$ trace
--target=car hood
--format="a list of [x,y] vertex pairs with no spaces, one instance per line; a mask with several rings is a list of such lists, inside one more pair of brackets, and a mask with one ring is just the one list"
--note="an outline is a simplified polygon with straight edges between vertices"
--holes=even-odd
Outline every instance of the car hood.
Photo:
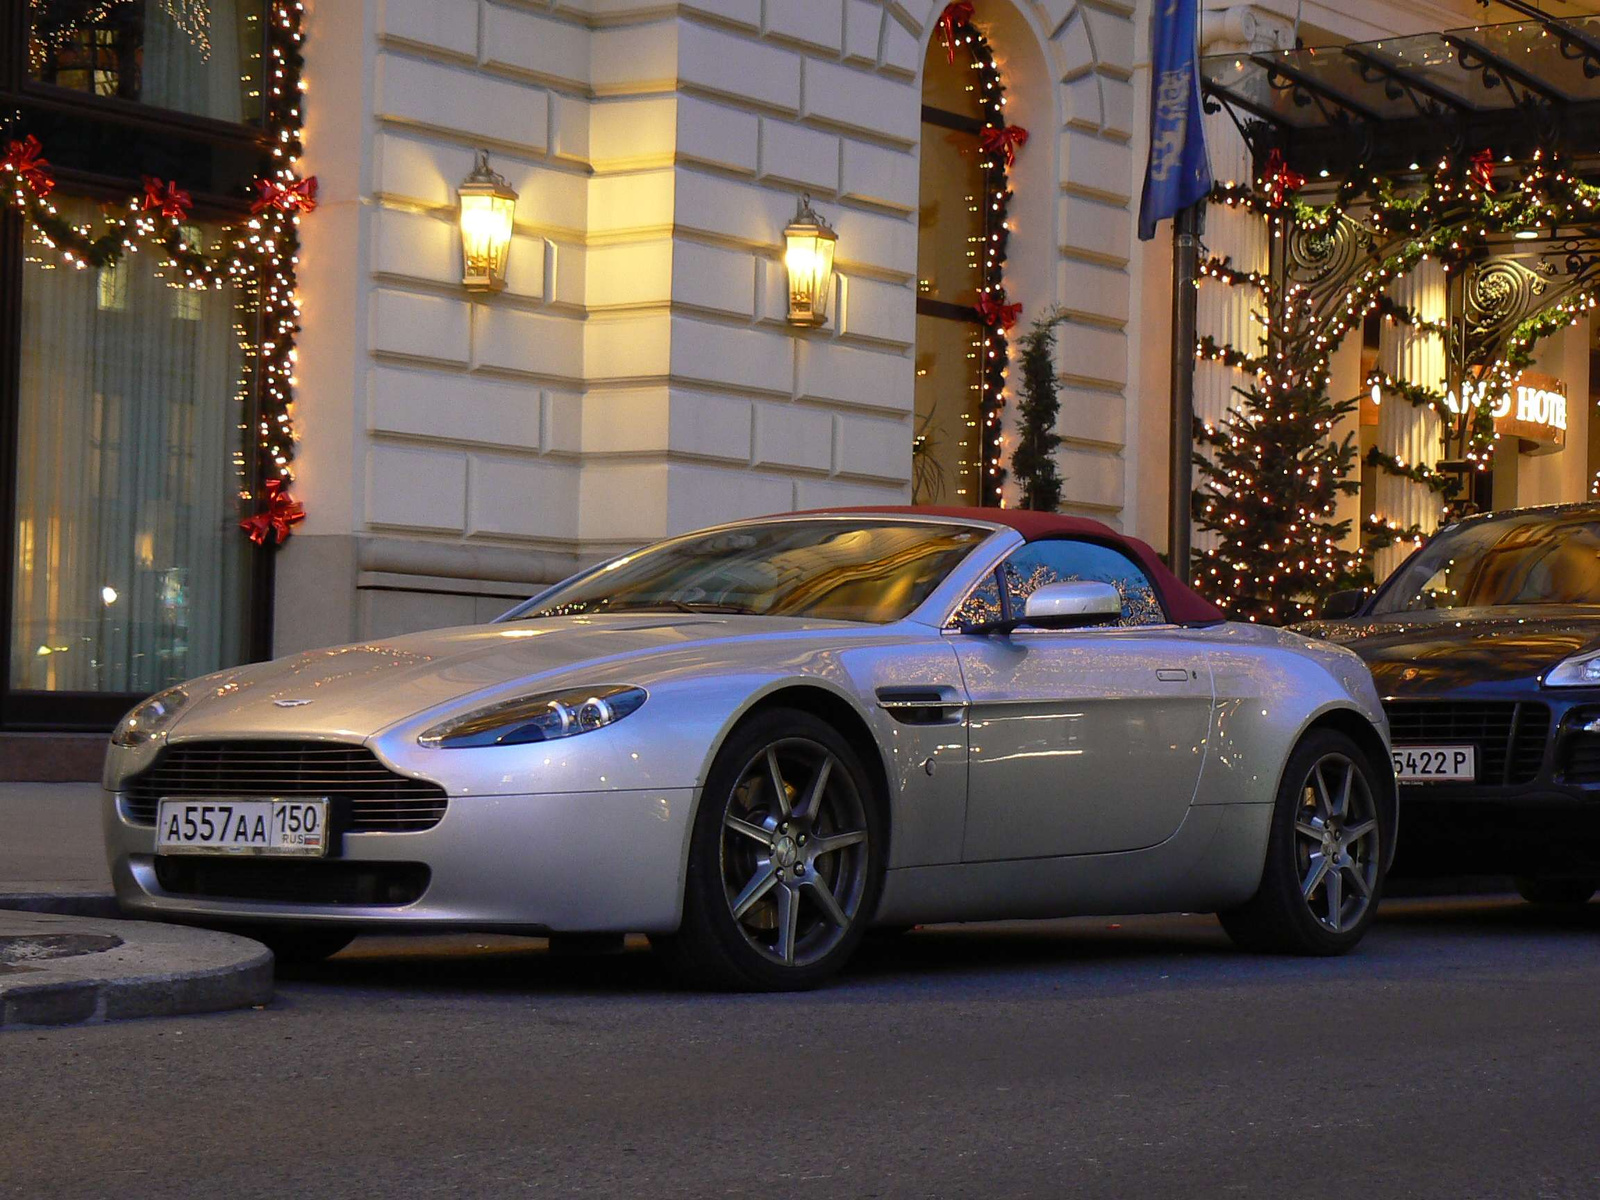
[[539,689],[617,681],[647,684],[667,670],[770,661],[786,648],[803,653],[805,642],[819,640],[831,645],[851,636],[881,636],[882,627],[834,621],[719,615],[636,614],[625,616],[580,616],[444,629],[307,652],[206,678],[193,685],[197,694],[170,731],[174,742],[199,736],[291,734],[361,739],[424,711],[520,682]]
[[1541,605],[1469,609],[1447,609],[1336,621],[1309,622],[1295,627],[1298,631],[1349,647],[1367,663],[1383,696],[1436,693],[1475,685],[1534,679],[1564,659],[1600,642],[1600,607],[1557,607]]

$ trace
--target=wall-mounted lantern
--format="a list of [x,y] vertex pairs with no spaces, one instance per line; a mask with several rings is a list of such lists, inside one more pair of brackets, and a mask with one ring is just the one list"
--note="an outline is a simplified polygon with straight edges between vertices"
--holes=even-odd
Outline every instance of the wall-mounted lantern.
[[785,228],[786,251],[785,260],[788,274],[789,298],[788,320],[791,324],[815,327],[826,323],[828,299],[831,292],[837,233],[811,208],[809,196],[802,196],[794,220]]
[[506,286],[506,268],[510,250],[517,193],[504,178],[489,167],[487,150],[479,150],[475,169],[459,187],[460,221],[464,263],[463,286],[470,291],[499,292]]

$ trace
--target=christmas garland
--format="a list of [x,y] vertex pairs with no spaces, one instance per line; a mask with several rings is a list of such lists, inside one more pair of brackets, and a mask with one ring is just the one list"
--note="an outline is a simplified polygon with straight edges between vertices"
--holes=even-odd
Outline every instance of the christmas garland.
[[273,0],[267,34],[267,68],[264,140],[271,148],[263,172],[253,183],[255,194],[248,218],[224,231],[224,249],[214,254],[190,242],[187,224],[194,200],[174,181],[145,177],[142,191],[120,204],[106,206],[100,227],[80,226],[66,220],[49,200],[56,184],[44,147],[32,133],[7,139],[0,161],[0,201],[20,212],[41,241],[77,269],[100,269],[148,247],[181,273],[181,286],[198,290],[237,284],[255,289],[259,310],[260,421],[257,430],[257,491],[241,496],[256,503],[257,512],[240,524],[255,545],[282,544],[305,511],[288,493],[294,455],[293,394],[300,311],[295,291],[299,217],[316,209],[316,177],[300,178],[294,168],[302,149],[303,4],[298,0]]
[[1459,481],[1457,477],[1437,471],[1422,464],[1411,464],[1374,446],[1370,448],[1363,462],[1394,476],[1408,479],[1443,495],[1452,495],[1459,489]]
[[1210,335],[1203,335],[1196,342],[1196,358],[1206,361],[1219,362],[1226,366],[1253,374],[1260,375],[1268,369],[1271,360],[1266,355],[1250,355],[1229,345],[1223,345]]
[[969,0],[958,0],[945,6],[935,25],[949,62],[955,64],[958,48],[966,52],[977,75],[976,90],[984,125],[979,137],[984,193],[981,202],[984,220],[979,290],[973,306],[985,327],[982,340],[980,504],[1003,504],[1004,482],[1002,416],[1005,404],[1009,356],[1009,332],[1019,321],[1023,305],[1008,301],[1003,281],[1010,232],[1008,213],[1012,195],[1008,178],[1018,152],[1029,140],[1027,129],[1005,122],[1006,92],[1003,78],[987,36],[973,24],[976,6]]

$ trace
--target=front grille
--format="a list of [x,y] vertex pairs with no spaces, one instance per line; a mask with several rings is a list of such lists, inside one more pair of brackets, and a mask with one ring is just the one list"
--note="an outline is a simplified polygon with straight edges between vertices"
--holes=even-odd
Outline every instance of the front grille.
[[1390,722],[1392,742],[1397,746],[1412,744],[1474,744],[1478,752],[1478,783],[1490,785],[1524,784],[1536,778],[1543,764],[1550,723],[1549,707],[1539,703],[1405,700],[1389,702],[1384,706]]
[[425,864],[398,862],[316,861],[252,858],[157,857],[155,865],[156,880],[166,893],[208,898],[330,905],[398,906],[416,902],[426,890],[431,872]]
[[365,747],[344,744],[289,741],[222,741],[181,743],[164,748],[153,765],[124,784],[124,809],[131,822],[154,824],[160,798],[193,796],[328,797],[331,806],[330,823],[335,832],[415,832],[435,827],[443,817],[448,803],[445,791],[435,783],[405,777],[388,769]]
[[1575,784],[1592,784],[1600,781],[1600,735],[1581,732],[1568,737],[1565,755],[1564,775],[1567,782]]

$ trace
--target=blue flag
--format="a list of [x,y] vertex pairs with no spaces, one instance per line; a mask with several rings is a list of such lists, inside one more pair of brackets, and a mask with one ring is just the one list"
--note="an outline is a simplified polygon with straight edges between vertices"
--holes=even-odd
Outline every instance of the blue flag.
[[1199,0],[1157,0],[1152,29],[1152,80],[1149,158],[1141,200],[1138,238],[1150,240],[1159,221],[1170,217],[1208,195],[1212,180],[1203,132],[1198,59]]

